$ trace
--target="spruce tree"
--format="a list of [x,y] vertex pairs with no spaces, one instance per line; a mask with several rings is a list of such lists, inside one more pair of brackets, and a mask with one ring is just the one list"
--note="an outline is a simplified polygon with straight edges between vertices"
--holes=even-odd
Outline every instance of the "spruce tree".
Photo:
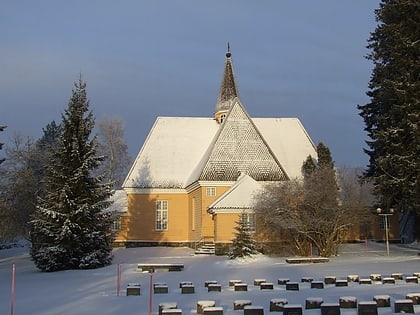
[[229,258],[232,259],[239,257],[245,257],[250,256],[257,253],[256,247],[256,243],[253,237],[253,233],[250,224],[245,218],[244,214],[242,214],[239,220],[235,222],[236,224],[235,228],[236,232],[235,233],[235,237],[232,241],[232,245],[229,254]]
[[378,24],[368,40],[368,47],[371,51],[367,58],[373,62],[374,66],[367,94],[370,98],[369,103],[357,106],[365,123],[365,128],[370,138],[367,142],[368,147],[365,151],[369,156],[369,165],[363,177],[373,184],[374,193],[377,197],[379,206],[386,210],[394,208],[403,215],[410,212],[420,214],[420,187],[418,182],[420,167],[420,135],[419,131],[420,87],[420,18],[420,2],[416,0],[382,0],[379,7],[375,12]]
[[91,132],[94,126],[94,117],[90,110],[86,90],[86,84],[81,77],[75,83],[69,103],[67,108],[62,116],[62,130],[52,157],[51,163],[47,170],[45,185],[45,194],[38,202],[38,206],[31,224],[31,256],[38,268],[43,271],[53,271],[69,269],[87,269],[105,266],[111,262],[111,244],[112,240],[111,229],[111,215],[103,211],[111,205],[109,199],[111,195],[110,184],[101,184],[101,178],[93,176],[93,172],[100,164],[102,159],[96,156],[96,138],[90,139]]

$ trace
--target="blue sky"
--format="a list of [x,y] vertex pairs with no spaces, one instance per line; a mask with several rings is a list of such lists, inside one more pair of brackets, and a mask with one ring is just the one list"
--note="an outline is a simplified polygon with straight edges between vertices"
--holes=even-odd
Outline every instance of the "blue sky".
[[273,0],[261,1],[239,0],[147,0],[82,0],[1,1],[0,24],[0,123],[9,127],[0,136],[1,141],[7,143],[16,132],[36,138],[42,136],[42,128],[53,120],[59,121],[71,95],[73,84],[81,72],[86,81],[91,107],[96,118],[115,117],[123,120],[130,154],[135,157],[157,116],[187,116],[212,117],[224,67],[226,47],[229,41],[241,100],[252,117],[299,117],[315,144],[322,140],[330,149],[337,166],[365,166],[369,160],[363,152],[366,136],[362,119],[358,116],[357,105],[369,102],[366,93],[373,66],[371,62],[365,59],[367,39],[376,26],[374,11],[379,5],[379,0]]

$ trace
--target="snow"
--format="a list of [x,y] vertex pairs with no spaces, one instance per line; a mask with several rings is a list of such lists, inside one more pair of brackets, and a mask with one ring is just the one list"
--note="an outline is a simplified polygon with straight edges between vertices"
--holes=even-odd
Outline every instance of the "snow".
[[[328,263],[306,264],[287,264],[284,257],[272,257],[257,255],[246,259],[230,260],[224,256],[193,255],[193,250],[186,248],[153,247],[149,248],[115,248],[113,264],[104,268],[89,270],[71,270],[48,273],[38,271],[29,257],[27,247],[10,248],[0,251],[0,314],[11,314],[11,300],[12,266],[15,265],[15,295],[13,309],[15,314],[47,315],[94,314],[148,314],[149,296],[149,282],[152,276],[153,283],[167,283],[169,290],[169,294],[153,294],[153,314],[158,314],[158,305],[162,303],[177,303],[183,314],[197,314],[197,301],[215,301],[215,307],[223,307],[224,315],[243,314],[242,310],[233,311],[233,301],[250,300],[254,306],[263,306],[265,314],[269,314],[270,300],[287,299],[289,305],[300,305],[304,307],[306,299],[314,296],[323,299],[325,303],[337,303],[341,297],[353,297],[359,301],[373,301],[374,296],[390,296],[392,306],[378,308],[379,315],[393,315],[395,301],[406,299],[407,294],[420,292],[420,284],[396,280],[396,284],[384,284],[377,282],[370,285],[361,285],[356,282],[351,282],[345,287],[337,287],[333,285],[325,285],[324,289],[310,289],[310,283],[300,282],[302,278],[311,277],[315,280],[323,280],[325,276],[334,276],[338,279],[346,279],[348,275],[358,275],[362,278],[367,278],[372,274],[380,274],[383,278],[395,273],[403,273],[404,279],[420,271],[419,247],[414,249],[391,243],[390,256],[386,256],[385,244],[369,243],[366,248],[364,244],[346,244],[338,257],[332,257]],[[184,270],[177,272],[158,272],[151,274],[137,271],[137,263],[184,263]],[[286,291],[284,285],[277,285],[277,279],[286,277],[299,283],[300,291]],[[273,290],[260,290],[259,286],[253,285],[255,279],[264,279],[275,284]],[[236,291],[228,284],[231,279],[240,280],[248,285],[248,291]],[[125,296],[127,285],[141,284],[141,296]],[[204,281],[214,280],[221,284],[223,292],[208,292]],[[195,293],[182,295],[179,286],[182,281],[194,283]],[[121,267],[121,288],[117,296],[117,272],[119,263]],[[342,315],[357,315],[357,309],[341,309]],[[320,315],[320,309],[304,310],[305,315]],[[414,305],[415,312],[420,314],[420,305]]]

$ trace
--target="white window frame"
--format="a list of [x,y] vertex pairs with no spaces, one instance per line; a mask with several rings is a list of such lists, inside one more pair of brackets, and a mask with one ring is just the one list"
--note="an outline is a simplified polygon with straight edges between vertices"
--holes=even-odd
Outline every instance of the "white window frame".
[[242,213],[241,218],[242,222],[245,222],[249,224],[249,227],[251,232],[255,232],[256,230],[256,217],[255,213],[244,212],[246,213]]
[[166,200],[156,200],[156,210],[155,229],[158,231],[164,231],[168,230],[168,201]]
[[206,196],[211,197],[215,197],[216,195],[216,187],[206,187]]
[[112,223],[111,230],[114,231],[120,231],[121,229],[121,217],[119,216],[115,216]]

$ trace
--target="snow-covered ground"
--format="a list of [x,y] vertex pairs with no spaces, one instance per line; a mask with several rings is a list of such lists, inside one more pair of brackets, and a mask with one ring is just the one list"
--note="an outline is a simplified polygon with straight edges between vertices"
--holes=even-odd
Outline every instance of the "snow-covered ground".
[[[394,310],[394,300],[405,299],[407,293],[420,292],[420,284],[399,281],[395,284],[380,284],[362,285],[352,282],[346,287],[336,287],[332,285],[325,285],[324,289],[311,289],[310,284],[301,282],[302,277],[311,277],[315,280],[323,280],[327,276],[334,276],[338,279],[346,279],[347,275],[358,275],[362,278],[367,278],[372,274],[380,274],[384,277],[388,277],[393,273],[402,273],[404,277],[420,271],[419,247],[411,248],[391,244],[391,255],[387,258],[384,244],[370,243],[366,246],[362,244],[348,244],[343,247],[339,256],[331,258],[329,263],[305,264],[287,264],[284,257],[269,257],[261,255],[243,260],[230,260],[222,256],[197,256],[188,248],[119,248],[114,250],[115,257],[112,266],[94,270],[73,270],[50,273],[39,273],[30,259],[25,247],[0,250],[0,314],[11,314],[11,290],[12,266],[15,265],[15,293],[12,313],[16,315],[101,314],[148,314],[150,274],[136,271],[137,263],[183,263],[185,267],[182,272],[155,272],[152,279],[154,283],[167,283],[169,290],[169,294],[153,294],[153,314],[158,314],[158,304],[168,302],[177,302],[183,314],[196,314],[197,300],[214,300],[217,306],[222,306],[225,314],[244,314],[239,310],[233,311],[233,301],[238,300],[250,300],[253,305],[263,306],[266,314],[270,314],[269,309],[270,300],[276,298],[286,298],[290,304],[301,304],[304,308],[306,298],[323,298],[325,303],[338,303],[341,296],[354,296],[359,301],[372,301],[374,295],[389,295],[391,299],[391,307],[379,308],[379,315],[393,314]],[[279,278],[287,278],[300,284],[300,291],[286,291],[284,286],[276,284]],[[229,285],[230,279],[237,279],[248,284],[248,292],[236,292]],[[125,296],[125,289],[129,283],[139,283],[141,287],[141,296]],[[195,294],[181,294],[179,283],[183,281],[191,281],[195,286]],[[222,285],[222,292],[208,292],[203,283],[210,280],[215,280]],[[260,290],[259,286],[254,286],[254,279],[264,279],[274,284],[274,290]],[[121,290],[117,296],[117,277],[118,263],[121,267]],[[347,315],[357,315],[357,309],[341,309],[341,313]],[[321,315],[320,309],[304,310],[305,315]],[[420,314],[420,305],[416,305],[415,312]]]

